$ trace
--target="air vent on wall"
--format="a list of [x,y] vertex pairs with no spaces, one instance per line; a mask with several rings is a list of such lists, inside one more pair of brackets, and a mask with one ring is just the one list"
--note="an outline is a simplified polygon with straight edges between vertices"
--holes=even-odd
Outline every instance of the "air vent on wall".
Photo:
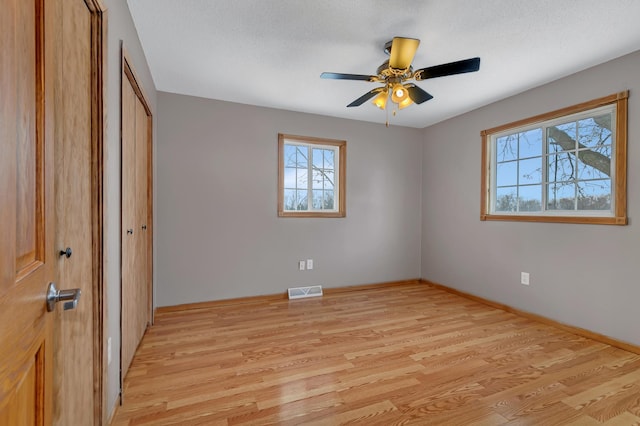
[[314,286],[303,287],[289,288],[288,291],[288,299],[294,299],[323,296],[322,288],[319,284]]

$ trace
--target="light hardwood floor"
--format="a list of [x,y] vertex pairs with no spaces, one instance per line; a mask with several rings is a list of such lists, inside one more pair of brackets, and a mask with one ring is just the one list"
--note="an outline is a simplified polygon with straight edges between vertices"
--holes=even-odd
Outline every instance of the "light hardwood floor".
[[383,425],[506,425],[627,425],[640,424],[640,356],[475,302],[424,284],[417,284],[327,295],[316,299],[266,301],[158,314],[136,354],[125,382],[124,404],[114,418],[113,425],[327,425],[350,424]]

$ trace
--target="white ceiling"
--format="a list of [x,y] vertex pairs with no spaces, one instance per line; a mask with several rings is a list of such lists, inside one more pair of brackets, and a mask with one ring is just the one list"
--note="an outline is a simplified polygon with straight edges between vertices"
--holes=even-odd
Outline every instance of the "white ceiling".
[[320,80],[319,76],[322,71],[371,75],[388,56],[383,52],[383,45],[395,36],[418,38],[421,42],[413,62],[414,69],[480,56],[480,72],[433,79],[416,83],[435,99],[405,109],[390,117],[391,124],[421,128],[592,66],[640,49],[640,0],[366,0],[127,0],[157,89],[163,91],[247,104],[381,123],[385,122],[387,114],[368,102],[357,108],[346,108],[347,104],[374,88],[377,84],[361,81]]

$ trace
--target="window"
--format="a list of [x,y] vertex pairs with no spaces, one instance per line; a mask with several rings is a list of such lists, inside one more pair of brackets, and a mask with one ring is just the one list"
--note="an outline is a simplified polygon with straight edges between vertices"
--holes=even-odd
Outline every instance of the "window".
[[346,174],[346,142],[334,140],[279,134],[279,160],[278,215],[286,217],[345,217],[346,213],[345,186]]
[[628,91],[613,95],[498,127],[481,132],[482,146],[481,220],[504,220],[575,223],[626,224],[626,157],[627,105]]

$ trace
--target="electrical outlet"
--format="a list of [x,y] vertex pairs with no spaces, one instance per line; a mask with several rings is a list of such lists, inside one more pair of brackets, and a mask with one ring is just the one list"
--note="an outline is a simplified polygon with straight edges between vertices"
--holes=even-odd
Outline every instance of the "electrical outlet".
[[299,263],[299,269],[300,271],[304,271],[305,270],[305,266],[306,262],[304,260],[300,260]]
[[312,270],[313,268],[313,259],[307,259],[306,262],[306,269],[308,270]]
[[112,358],[112,340],[110,336],[107,341],[107,350],[108,364],[111,364]]
[[526,272],[521,272],[521,284],[524,285],[529,285],[530,283],[530,274]]

